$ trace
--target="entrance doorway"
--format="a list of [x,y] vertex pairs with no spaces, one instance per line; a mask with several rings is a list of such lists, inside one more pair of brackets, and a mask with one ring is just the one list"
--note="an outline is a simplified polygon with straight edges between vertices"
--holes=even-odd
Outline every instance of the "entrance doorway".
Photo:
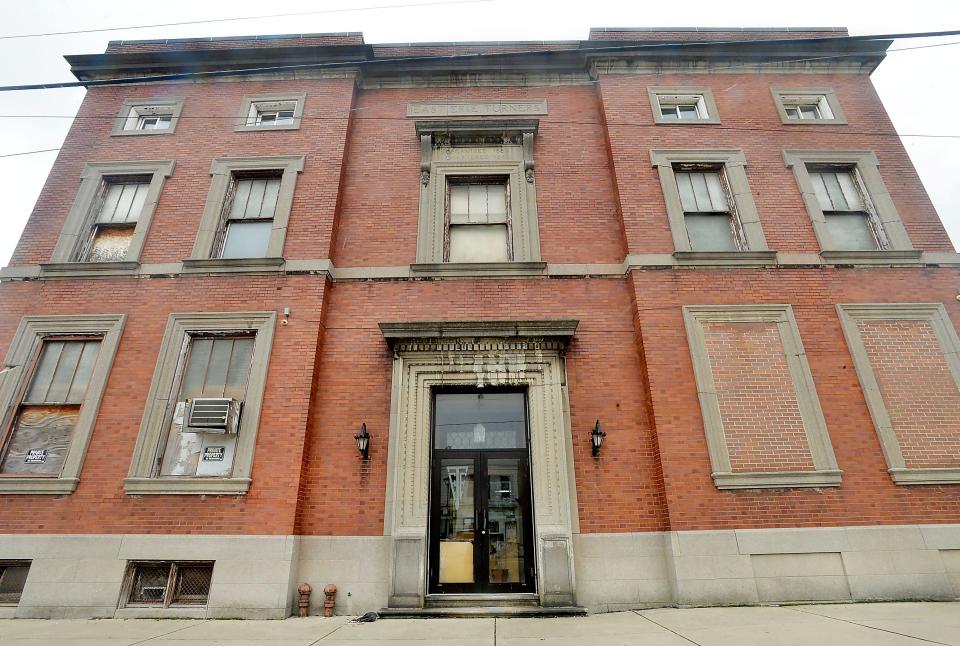
[[474,392],[434,392],[429,562],[429,590],[431,594],[498,593],[534,593],[533,533],[529,470],[526,392],[490,391]]

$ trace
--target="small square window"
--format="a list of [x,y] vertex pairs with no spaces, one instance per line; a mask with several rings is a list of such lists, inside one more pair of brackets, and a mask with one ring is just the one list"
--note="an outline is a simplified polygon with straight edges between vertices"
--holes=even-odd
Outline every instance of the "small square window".
[[125,101],[115,122],[112,135],[140,135],[172,133],[176,127],[184,102],[182,97],[143,99],[134,99]]
[[19,603],[27,578],[30,567],[30,561],[8,561],[4,562],[0,562],[0,605],[14,605]]
[[298,129],[302,118],[304,103],[306,95],[302,93],[289,95],[265,95],[245,97],[236,128],[237,131],[258,130],[279,130]]
[[705,87],[649,87],[648,92],[656,123],[719,123],[719,115],[710,89]]
[[449,177],[448,181],[447,212],[448,234],[448,262],[508,262],[511,258],[508,177]]
[[192,605],[203,605],[207,603],[214,564],[209,562],[134,562],[128,567],[127,584],[129,592],[125,597],[124,606],[149,606],[162,607]]
[[790,89],[772,88],[772,92],[776,107],[783,123],[788,124],[814,123],[821,124],[846,124],[846,119],[841,109],[835,93],[831,88]]

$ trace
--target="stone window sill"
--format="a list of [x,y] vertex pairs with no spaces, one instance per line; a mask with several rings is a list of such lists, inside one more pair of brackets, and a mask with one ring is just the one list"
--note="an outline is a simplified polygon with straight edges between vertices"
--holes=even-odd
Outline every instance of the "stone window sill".
[[122,261],[120,262],[76,262],[54,263],[41,263],[40,272],[42,276],[81,277],[112,276],[123,276],[135,274],[140,267],[140,263],[135,261]]
[[542,276],[546,275],[546,262],[492,262],[490,263],[420,263],[411,265],[411,272],[414,277],[481,277]]
[[713,266],[738,266],[755,267],[772,266],[777,264],[777,252],[768,250],[762,251],[738,251],[726,252],[720,251],[716,252],[696,251],[676,251],[673,255],[679,265]]
[[210,273],[276,273],[284,271],[285,259],[281,257],[268,257],[266,258],[249,258],[227,259],[216,258],[210,259],[187,259],[183,261],[183,274]]
[[841,485],[841,470],[824,470],[822,471],[773,472],[719,473],[712,473],[716,488],[723,490],[785,488],[804,488],[837,487]]
[[127,495],[161,495],[170,494],[177,495],[181,494],[196,495],[242,495],[247,493],[251,480],[247,478],[236,478],[224,479],[218,478],[162,477],[155,478],[127,477],[124,481],[124,490]]
[[0,477],[0,494],[22,494],[33,495],[38,494],[63,495],[73,493],[80,478],[32,477]]
[[820,256],[826,264],[860,265],[918,264],[919,264],[923,251],[911,249],[909,250],[881,250],[859,251],[825,250],[820,252]]
[[899,485],[924,485],[955,484],[960,483],[960,468],[891,468],[889,471],[895,483]]

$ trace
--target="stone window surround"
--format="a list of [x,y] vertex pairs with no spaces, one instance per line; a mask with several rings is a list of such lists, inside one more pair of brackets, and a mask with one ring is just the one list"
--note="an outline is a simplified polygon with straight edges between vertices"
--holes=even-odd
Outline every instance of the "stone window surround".
[[[421,179],[417,255],[411,271],[418,274],[480,276],[491,275],[536,275],[544,273],[545,265],[540,260],[539,234],[536,201],[535,166],[533,153],[534,139],[538,126],[538,119],[520,120],[482,120],[416,121],[416,130],[421,146]],[[444,263],[446,227],[445,197],[447,177],[456,175],[503,175],[509,177],[513,261],[505,263]],[[490,145],[490,141],[498,139],[509,143],[499,146]],[[450,146],[451,140],[457,140],[457,146]]]
[[[175,97],[160,97],[140,99],[127,99],[123,103],[114,124],[111,134],[113,136],[145,136],[171,134],[175,132],[185,101],[185,97],[177,96]],[[139,107],[157,107],[170,108],[166,113],[170,114],[171,119],[169,128],[160,130],[149,130],[125,129],[126,123],[132,111]]]
[[[650,149],[651,164],[657,168],[675,248],[675,256],[679,262],[692,262],[710,260],[719,264],[740,265],[755,265],[759,263],[776,263],[776,252],[768,249],[756,206],[750,189],[745,170],[746,162],[743,152],[738,149],[710,149],[700,150],[678,149]],[[739,221],[748,249],[734,252],[708,252],[692,250],[687,235],[683,209],[673,165],[689,163],[715,164],[723,167],[734,202],[732,206]]]
[[897,485],[941,484],[960,483],[960,468],[907,468],[904,458],[878,383],[863,342],[857,323],[861,320],[916,320],[929,322],[938,340],[945,359],[957,385],[960,389],[960,339],[942,303],[884,303],[880,304],[840,304],[836,306],[842,329],[847,342],[868,408],[881,444],[891,477]]
[[[306,97],[306,93],[286,93],[282,94],[249,95],[244,97],[241,108],[235,128],[236,132],[295,130],[299,129],[301,125]],[[251,110],[254,103],[295,102],[294,113],[292,123],[276,125],[263,125],[249,124],[249,118]]]
[[[784,149],[782,153],[786,166],[792,169],[821,250],[820,255],[827,262],[837,264],[864,264],[917,263],[922,252],[914,249],[894,203],[886,188],[879,170],[879,162],[874,152],[853,150],[800,150]],[[817,197],[807,168],[809,164],[856,168],[859,176],[873,206],[889,245],[888,249],[864,251],[838,250],[834,249],[831,235]]]
[[67,335],[85,335],[96,336],[102,339],[99,353],[74,429],[69,449],[59,476],[18,476],[14,478],[0,477],[0,494],[47,494],[62,495],[72,493],[76,488],[88,445],[93,432],[99,408],[126,319],[126,314],[100,315],[65,315],[23,316],[3,363],[11,369],[0,376],[0,421],[6,430],[12,423],[23,391],[32,375],[33,362],[45,337]]
[[[160,349],[141,423],[128,476],[123,482],[126,494],[228,494],[245,494],[249,487],[261,409],[275,326],[276,312],[215,312],[170,314]],[[178,366],[191,335],[215,332],[240,332],[255,331],[256,337],[236,448],[232,475],[228,478],[212,477],[158,476],[155,470],[161,450],[160,444],[170,412],[169,401],[177,381]]]
[[[190,259],[184,260],[184,271],[233,270],[245,272],[253,267],[262,268],[266,265],[279,265],[283,263],[283,248],[298,174],[303,171],[305,155],[287,155],[264,157],[226,157],[216,158],[212,161],[210,173],[212,177],[210,187],[199,225],[197,235]],[[235,172],[275,170],[283,171],[266,257],[260,258],[221,259],[213,257],[214,245],[223,222],[224,203]]]
[[[721,305],[683,306],[683,313],[691,354],[715,485],[719,489],[745,489],[799,487],[822,487],[841,486],[841,472],[838,467],[811,373],[791,306],[780,304],[760,305]],[[784,354],[796,393],[797,402],[804,425],[809,451],[814,464],[814,471],[770,472],[733,472],[731,465],[708,351],[702,325],[706,322],[736,323],[743,322],[774,322],[778,324]]]
[[[832,87],[797,88],[772,87],[771,92],[775,106],[782,123],[786,125],[847,125],[847,120],[835,92]],[[784,96],[799,96],[824,97],[834,117],[830,119],[813,119],[809,120],[797,119],[790,119],[785,110],[783,100]]]
[[530,461],[538,595],[542,606],[574,606],[573,535],[579,532],[572,458],[573,450],[563,353],[579,322],[575,320],[536,320],[532,321],[452,321],[380,323],[381,332],[394,353],[390,427],[384,438],[387,461],[387,494],[385,504],[384,535],[391,537],[389,603],[390,607],[422,607],[426,590],[428,559],[428,508],[431,446],[430,417],[432,389],[437,386],[464,385],[509,385],[527,388],[530,432]]
[[[138,266],[140,257],[153,217],[165,179],[173,174],[175,162],[171,160],[158,161],[98,162],[87,163],[81,175],[80,186],[52,254],[50,262],[41,265],[43,273],[94,273],[107,269],[134,270]],[[87,236],[94,216],[92,210],[104,181],[110,177],[126,175],[152,175],[142,210],[138,217],[125,262],[84,262],[76,260],[76,256]]]
[[[707,86],[654,86],[647,89],[655,124],[675,125],[721,124],[717,106],[711,88]],[[694,120],[668,120],[663,118],[661,111],[661,106],[659,98],[662,95],[676,95],[689,96],[693,98],[702,99],[707,112],[707,117]]]

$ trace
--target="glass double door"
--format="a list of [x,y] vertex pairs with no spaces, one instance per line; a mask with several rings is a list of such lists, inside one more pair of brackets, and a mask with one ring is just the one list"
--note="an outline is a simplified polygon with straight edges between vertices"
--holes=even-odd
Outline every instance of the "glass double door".
[[435,594],[532,592],[534,577],[528,453],[526,446],[525,398],[523,393],[486,393],[482,395],[438,394],[435,399],[431,506],[430,559],[430,592]]

